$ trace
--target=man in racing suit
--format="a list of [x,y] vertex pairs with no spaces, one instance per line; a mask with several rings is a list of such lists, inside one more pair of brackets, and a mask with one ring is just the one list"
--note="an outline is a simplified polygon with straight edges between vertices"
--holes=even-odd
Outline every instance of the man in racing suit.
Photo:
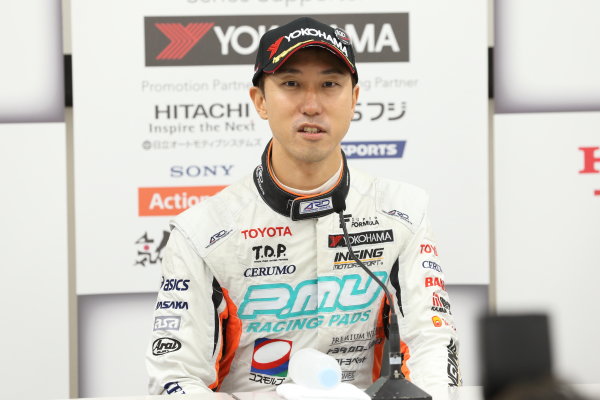
[[260,116],[269,121],[273,135],[254,173],[176,217],[162,262],[162,279],[155,311],[154,329],[147,356],[151,394],[171,394],[213,391],[235,392],[272,390],[287,379],[287,367],[291,354],[308,346],[335,357],[342,369],[342,380],[364,389],[379,378],[390,310],[382,289],[359,266],[347,249],[342,224],[346,225],[355,258],[360,259],[392,292],[400,326],[403,375],[424,389],[438,384],[460,385],[457,339],[442,270],[427,214],[427,196],[420,188],[386,179],[376,178],[348,167],[339,145],[348,128],[358,96],[357,76],[352,47],[344,32],[305,17],[265,33],[260,42],[251,96]]

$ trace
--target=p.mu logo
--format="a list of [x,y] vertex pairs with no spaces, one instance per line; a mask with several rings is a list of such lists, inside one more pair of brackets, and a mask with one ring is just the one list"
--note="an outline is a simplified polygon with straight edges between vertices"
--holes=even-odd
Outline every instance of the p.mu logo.
[[[328,276],[300,282],[295,288],[290,285],[282,283],[257,285],[250,286],[246,293],[238,314],[241,319],[254,319],[261,314],[267,314],[276,315],[279,319],[308,315],[314,315],[318,312],[350,311],[359,310],[370,306],[378,297],[382,289],[370,276],[366,279],[357,274],[351,274],[342,277]],[[386,282],[388,276],[386,272],[378,271],[374,273],[382,282]]]

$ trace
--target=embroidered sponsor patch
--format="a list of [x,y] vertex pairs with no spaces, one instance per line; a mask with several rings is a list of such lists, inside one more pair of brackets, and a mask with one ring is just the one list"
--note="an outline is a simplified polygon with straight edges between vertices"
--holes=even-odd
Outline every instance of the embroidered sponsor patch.
[[182,346],[181,342],[175,339],[163,337],[163,338],[156,339],[153,343],[152,351],[153,355],[157,356],[176,351],[178,351]]
[[300,202],[299,210],[300,214],[307,214],[319,212],[333,209],[332,197],[328,197],[323,199],[315,200]]
[[179,330],[181,322],[181,316],[156,316],[154,322],[154,331],[161,330],[172,330],[176,331]]
[[255,342],[250,372],[258,373],[271,376],[286,377],[288,372],[288,368],[292,345],[292,341],[280,339],[259,338]]

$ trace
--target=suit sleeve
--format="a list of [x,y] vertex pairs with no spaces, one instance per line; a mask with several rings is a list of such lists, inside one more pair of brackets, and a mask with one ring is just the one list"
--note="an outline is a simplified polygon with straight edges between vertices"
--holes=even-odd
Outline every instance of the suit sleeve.
[[149,394],[162,394],[203,393],[210,392],[218,386],[216,368],[220,354],[221,328],[217,315],[221,304],[216,301],[214,278],[207,266],[179,229],[173,228],[162,259],[162,281],[155,307],[152,334],[146,356],[146,364],[149,377]]
[[410,241],[403,250],[398,259],[396,290],[396,299],[400,305],[399,318],[400,332],[404,357],[404,372],[411,381],[425,390],[442,385],[457,386],[462,384],[458,361],[458,342],[449,298],[444,281],[443,265],[439,258],[440,251],[433,238],[429,219],[425,214]]

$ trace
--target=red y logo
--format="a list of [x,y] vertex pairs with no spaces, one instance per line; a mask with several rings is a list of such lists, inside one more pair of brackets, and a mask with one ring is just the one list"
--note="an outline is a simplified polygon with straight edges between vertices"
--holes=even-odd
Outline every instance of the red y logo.
[[282,36],[275,42],[270,45],[267,50],[268,51],[270,52],[270,56],[269,57],[270,59],[273,58],[273,57],[277,51],[284,37]]
[[343,235],[329,235],[330,242],[329,243],[329,248],[334,248],[338,247],[341,241],[344,237]]
[[201,38],[212,28],[214,24],[212,21],[208,23],[189,23],[186,27],[179,23],[156,23],[155,26],[172,42],[155,58],[158,60],[173,60],[182,59]]

